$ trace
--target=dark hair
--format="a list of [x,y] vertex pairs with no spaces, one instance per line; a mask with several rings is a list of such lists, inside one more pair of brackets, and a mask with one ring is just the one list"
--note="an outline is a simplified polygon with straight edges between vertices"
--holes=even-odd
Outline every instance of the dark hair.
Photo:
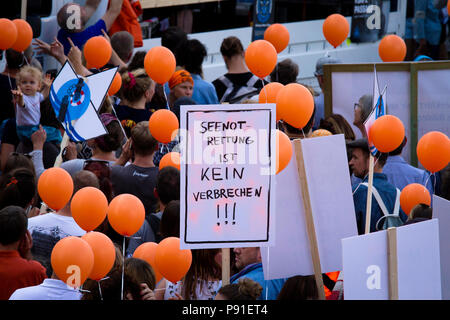
[[131,54],[132,54],[134,47],[134,38],[132,34],[127,31],[121,31],[114,33],[111,37],[111,46],[117,54],[122,61],[127,62],[129,59]]
[[18,206],[8,206],[0,210],[0,244],[4,245],[8,245],[14,243],[18,241],[26,234],[28,223],[28,219],[24,209]]
[[240,278],[238,283],[225,285],[218,290],[218,294],[219,293],[229,300],[255,300],[261,295],[263,287],[257,282],[249,278]]
[[135,153],[139,155],[145,156],[153,154],[157,149],[158,143],[156,139],[151,135],[149,128],[149,121],[141,121],[134,126],[131,131],[132,147]]
[[191,73],[195,74],[202,75],[202,65],[204,60],[207,55],[207,51],[205,47],[199,40],[195,39],[187,40],[186,46],[183,49],[183,56],[185,61],[184,65],[185,69]]
[[30,170],[31,172],[35,173],[35,168],[30,155],[21,154],[21,153],[14,152],[9,155],[4,168],[3,173],[4,174],[18,168],[26,168]]
[[378,152],[377,157],[377,162],[379,166],[384,167],[384,166],[386,163],[387,159],[389,155],[388,153],[382,153]]
[[84,163],[83,170],[89,171],[95,174],[98,179],[98,187],[105,195],[109,203],[113,199],[113,191],[111,179],[111,169],[108,161],[100,160],[87,159]]
[[171,166],[167,166],[160,170],[158,174],[155,188],[158,195],[159,199],[162,203],[167,205],[170,201],[175,200],[180,200],[180,173],[178,169]]
[[243,53],[244,49],[240,39],[234,36],[230,36],[230,37],[225,38],[222,42],[220,49],[222,56],[229,58]]
[[413,208],[412,208],[410,213],[409,215],[409,219],[412,220],[418,218],[432,219],[432,209],[429,205],[421,203],[419,204],[418,204]]
[[287,279],[278,295],[277,300],[318,300],[318,292],[315,279],[313,275],[307,276],[302,276],[298,275]]
[[144,68],[144,63],[145,57],[147,53],[146,51],[137,51],[132,58],[127,68],[129,72],[131,72],[135,70]]
[[339,114],[332,114],[325,119],[321,119],[319,127],[321,129],[325,129],[329,131],[333,134],[344,134],[346,140],[354,141],[356,137],[354,132],[351,126],[343,116]]
[[0,209],[12,205],[21,207],[25,209],[35,198],[37,189],[37,184],[34,172],[26,168],[18,168],[4,174],[0,178]]
[[12,49],[7,49],[5,54],[7,66],[9,69],[16,70],[20,69],[24,64],[25,63],[25,59],[23,54]]
[[161,38],[161,45],[171,50],[176,59],[176,63],[179,67],[184,65],[183,57],[180,53],[180,51],[186,44],[188,40],[187,33],[178,27],[172,26],[163,32]]
[[180,233],[180,200],[174,200],[169,202],[165,208],[161,218],[160,227],[160,234],[163,239],[169,237],[179,237]]
[[120,124],[118,120],[112,121],[108,124],[107,123],[106,127],[108,134],[95,138],[96,145],[101,151],[106,152],[111,152],[119,149],[124,138],[124,135]]
[[197,300],[196,288],[198,284],[202,293],[203,287],[210,278],[217,279],[221,279],[221,266],[215,261],[215,257],[220,251],[220,249],[197,249],[192,251],[192,262],[190,267],[184,278],[182,294],[185,300]]
[[398,147],[394,150],[390,152],[389,151],[389,155],[394,156],[400,155],[401,154],[403,149],[406,144],[407,138],[406,140],[406,135],[405,137],[399,147]]
[[156,280],[154,271],[151,265],[146,261],[141,259],[135,258],[130,257],[125,260],[125,271],[133,282],[141,284],[142,283],[146,283],[151,290],[154,290],[156,285]]
[[297,81],[297,77],[299,72],[299,68],[297,64],[290,59],[288,58],[289,59],[285,59],[277,64],[276,68],[274,69],[270,75],[270,78],[272,82],[276,81],[284,85],[286,85],[290,83],[294,83]]

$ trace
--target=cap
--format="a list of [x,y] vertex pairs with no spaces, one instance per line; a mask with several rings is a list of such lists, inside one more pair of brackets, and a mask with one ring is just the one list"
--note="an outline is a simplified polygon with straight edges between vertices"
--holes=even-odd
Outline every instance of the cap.
[[362,149],[367,152],[369,152],[369,149],[368,140],[364,138],[360,139],[357,139],[353,141],[351,141],[346,144],[347,148],[358,148]]
[[316,70],[314,73],[315,76],[323,75],[323,65],[326,64],[333,64],[342,63],[342,61],[341,60],[337,58],[333,58],[329,56],[325,56],[318,59],[316,65]]

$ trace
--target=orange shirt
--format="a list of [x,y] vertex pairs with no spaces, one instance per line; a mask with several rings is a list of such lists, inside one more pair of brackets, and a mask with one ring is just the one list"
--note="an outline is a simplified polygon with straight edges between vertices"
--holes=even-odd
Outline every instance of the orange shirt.
[[120,13],[109,30],[109,35],[111,36],[115,33],[121,31],[127,31],[133,35],[134,39],[134,44],[135,48],[143,46],[143,41],[142,30],[140,25],[138,21],[138,15],[142,14],[142,10],[139,1],[135,0],[125,0],[123,3],[122,8]]
[[32,260],[27,260],[20,257],[19,252],[15,250],[10,251],[0,251],[0,300],[8,300],[12,293],[17,289],[41,284],[46,277],[46,270],[39,262]]

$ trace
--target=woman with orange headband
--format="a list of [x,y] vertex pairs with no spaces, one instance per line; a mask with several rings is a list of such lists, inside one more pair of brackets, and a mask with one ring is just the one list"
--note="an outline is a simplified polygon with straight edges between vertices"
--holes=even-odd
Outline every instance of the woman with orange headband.
[[191,75],[188,71],[184,70],[179,70],[174,73],[170,79],[168,84],[170,89],[169,100],[169,104],[170,108],[172,108],[176,100],[182,97],[192,97],[194,83],[193,79]]

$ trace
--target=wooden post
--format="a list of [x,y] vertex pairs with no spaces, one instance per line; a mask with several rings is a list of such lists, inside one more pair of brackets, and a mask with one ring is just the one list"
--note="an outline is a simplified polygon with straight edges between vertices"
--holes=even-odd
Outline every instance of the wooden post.
[[367,198],[366,207],[366,217],[365,234],[366,234],[370,233],[371,215],[372,195],[373,180],[374,164],[374,158],[372,154],[370,153],[369,167],[368,186]]
[[388,247],[387,251],[388,255],[388,260],[389,282],[389,300],[399,300],[398,283],[398,272],[397,249],[397,238],[396,227],[391,227],[393,228],[388,228],[387,232],[388,240]]
[[309,241],[312,260],[315,278],[318,291],[319,300],[325,300],[325,294],[318,247],[317,240],[312,212],[311,204],[308,185],[306,176],[306,172],[304,164],[304,160],[302,152],[301,143],[301,139],[295,139],[294,142],[294,149],[296,157],[297,163],[298,174],[300,182],[302,193],[302,197],[305,209],[305,214],[306,224]]
[[27,12],[27,0],[22,0],[21,3],[21,19],[26,20]]
[[230,283],[230,248],[223,248],[222,251],[222,286],[226,285]]

